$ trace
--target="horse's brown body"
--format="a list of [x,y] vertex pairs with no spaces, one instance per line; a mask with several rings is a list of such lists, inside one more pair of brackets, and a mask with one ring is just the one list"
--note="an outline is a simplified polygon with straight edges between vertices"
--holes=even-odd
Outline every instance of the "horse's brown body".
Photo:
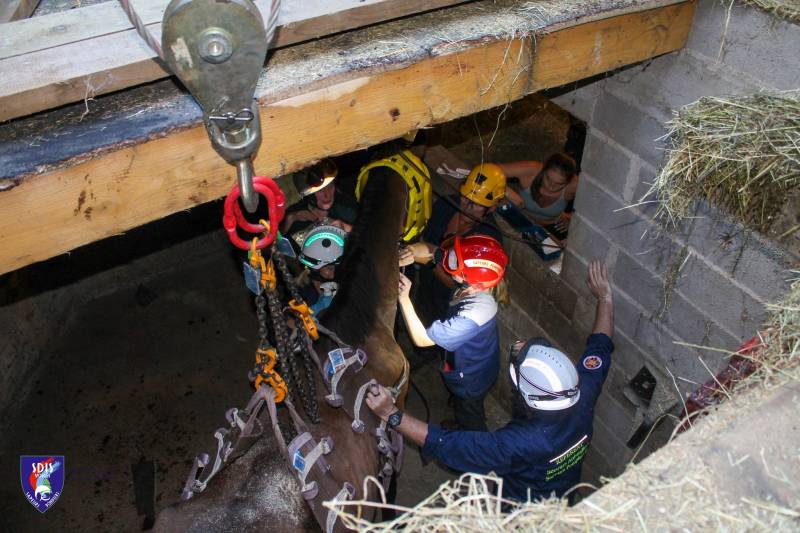
[[[349,240],[345,260],[340,267],[340,291],[321,321],[346,342],[363,348],[370,360],[361,372],[387,386],[395,384],[407,369],[407,362],[393,336],[397,291],[397,244],[401,229],[407,191],[402,179],[391,171],[373,172],[362,199],[363,207]],[[281,532],[319,530],[318,526],[301,495],[299,484],[281,454],[271,431],[267,430],[265,435],[246,453],[212,479],[204,492],[162,511],[156,523],[157,531],[272,531]],[[325,386],[317,380],[321,423],[309,426],[315,439],[329,434],[336,445],[326,458],[338,485],[348,480],[357,490],[356,498],[362,498],[362,479],[378,472],[379,460],[375,437],[367,432],[360,435],[352,431],[350,418],[343,410],[329,407],[323,399]],[[316,350],[323,355],[330,349],[330,341],[321,338]],[[346,388],[358,387],[358,383],[351,380],[341,385]],[[398,401],[405,398],[405,386]]]

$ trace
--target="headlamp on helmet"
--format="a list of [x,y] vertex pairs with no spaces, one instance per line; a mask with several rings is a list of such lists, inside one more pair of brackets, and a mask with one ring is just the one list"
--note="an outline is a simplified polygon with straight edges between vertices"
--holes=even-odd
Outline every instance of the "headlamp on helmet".
[[327,225],[321,225],[309,231],[304,240],[299,258],[300,261],[314,270],[318,270],[328,265],[337,263],[342,257],[347,234],[344,230],[335,226]]
[[294,182],[297,190],[301,197],[305,197],[313,194],[323,189],[333,182],[338,173],[338,168],[335,162],[331,159],[326,158],[305,170],[294,173]]

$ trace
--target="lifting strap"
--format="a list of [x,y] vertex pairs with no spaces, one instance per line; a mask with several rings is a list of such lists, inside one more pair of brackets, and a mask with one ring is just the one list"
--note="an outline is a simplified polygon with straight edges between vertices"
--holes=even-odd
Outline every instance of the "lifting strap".
[[[324,377],[326,382],[330,379],[329,383],[330,393],[324,397],[331,407],[341,407],[343,402],[342,397],[337,391],[338,383],[350,367],[352,367],[352,372],[357,373],[366,365],[367,357],[365,353],[360,349],[356,349],[354,354],[351,348],[345,346],[331,351],[325,365]],[[352,354],[349,358],[346,356]]]
[[432,207],[432,198],[429,169],[420,159],[409,150],[404,150],[387,158],[376,161],[362,167],[358,177],[356,189],[356,197],[360,201],[371,170],[377,167],[387,167],[393,170],[402,177],[408,188],[408,197],[406,211],[406,219],[401,239],[406,243],[421,235],[431,215]]
[[[349,482],[344,482],[342,488],[333,499],[333,502],[339,502],[352,499],[355,495],[355,488]],[[332,533],[338,516],[335,510],[329,509],[326,517],[325,530],[326,533]]]

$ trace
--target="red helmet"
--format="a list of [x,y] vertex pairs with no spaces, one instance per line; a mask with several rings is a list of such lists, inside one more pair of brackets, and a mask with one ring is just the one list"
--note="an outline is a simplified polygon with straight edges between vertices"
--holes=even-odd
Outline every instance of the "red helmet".
[[483,235],[472,235],[462,239],[456,235],[452,248],[444,249],[442,264],[443,269],[451,276],[458,276],[470,285],[480,289],[486,289],[494,287],[502,280],[508,261],[508,257],[501,244],[493,238]]

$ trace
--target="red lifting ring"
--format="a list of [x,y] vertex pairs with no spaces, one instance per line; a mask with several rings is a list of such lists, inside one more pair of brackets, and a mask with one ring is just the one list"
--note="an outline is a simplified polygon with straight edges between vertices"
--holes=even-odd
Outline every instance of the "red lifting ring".
[[256,242],[256,249],[262,249],[273,243],[278,233],[278,227],[285,214],[285,196],[276,183],[270,177],[256,176],[253,180],[254,190],[266,198],[268,207],[269,219],[269,229],[262,225],[250,223],[245,219],[238,202],[241,193],[239,186],[235,185],[226,197],[224,204],[223,225],[228,235],[229,240],[237,247],[243,250],[249,250],[251,245],[249,241],[240,238],[237,232],[238,227],[251,234],[266,234]]

